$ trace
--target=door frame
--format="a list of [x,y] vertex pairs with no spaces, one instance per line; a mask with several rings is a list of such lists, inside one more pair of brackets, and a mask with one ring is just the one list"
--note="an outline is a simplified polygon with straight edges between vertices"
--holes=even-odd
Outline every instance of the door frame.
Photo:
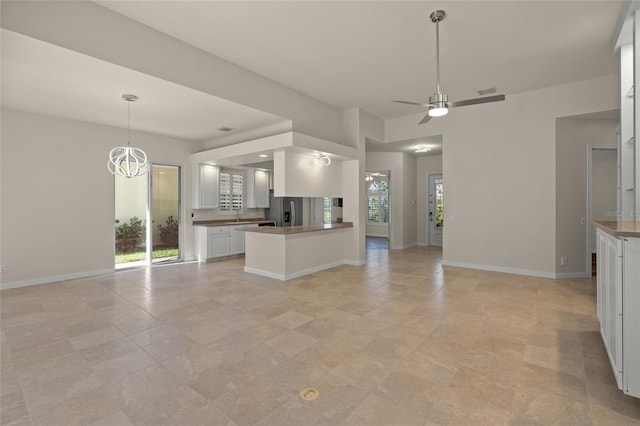
[[[391,249],[392,245],[392,233],[393,209],[392,207],[393,203],[392,178],[390,169],[379,168],[375,168],[371,169],[365,167],[365,177],[367,173],[382,173],[386,174],[388,185],[388,210],[387,233],[388,248]],[[364,186],[365,186],[364,195],[365,217],[365,239],[366,237],[366,227],[368,224],[368,191],[369,185],[367,181],[365,181]]]
[[[617,169],[617,178],[616,189],[618,203],[620,199],[620,178],[619,159],[620,151],[617,146],[607,145],[595,145],[587,144],[587,178],[586,201],[586,264],[586,271],[585,273],[587,278],[592,276],[592,251],[591,247],[592,243],[592,234],[591,230],[592,222],[592,189],[593,155],[593,151],[616,151],[617,157],[617,161],[616,165]],[[619,209],[618,205],[615,209]],[[616,136],[619,137],[619,132]]]
[[183,248],[184,226],[182,207],[183,207],[183,202],[182,197],[183,193],[183,189],[182,185],[183,181],[183,167],[180,165],[176,165],[160,163],[149,163],[149,169],[147,179],[148,190],[147,209],[147,223],[151,225],[147,227],[147,266],[153,266],[153,260],[152,256],[153,250],[153,227],[154,225],[152,219],[152,200],[153,184],[152,179],[154,167],[159,167],[174,168],[178,169],[178,216],[177,220],[178,224],[178,258],[175,262],[179,262],[183,260]]
[[[425,211],[426,217],[425,216],[426,226],[426,245],[431,247],[430,234],[430,223],[429,219],[430,203],[430,176],[441,176],[443,180],[443,172],[441,171],[439,172],[430,172],[426,174],[426,181],[425,185],[426,189],[426,207]],[[444,244],[444,227],[443,230],[443,242],[442,247]],[[438,247],[437,245],[433,247]]]

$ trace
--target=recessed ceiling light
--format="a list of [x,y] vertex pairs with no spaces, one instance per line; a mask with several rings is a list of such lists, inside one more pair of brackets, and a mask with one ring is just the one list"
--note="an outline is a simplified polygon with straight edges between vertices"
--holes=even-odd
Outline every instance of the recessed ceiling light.
[[266,154],[260,154],[259,157],[264,158],[268,158],[268,155]]
[[425,146],[418,146],[415,150],[414,152],[417,153],[425,153],[431,150],[432,149]]

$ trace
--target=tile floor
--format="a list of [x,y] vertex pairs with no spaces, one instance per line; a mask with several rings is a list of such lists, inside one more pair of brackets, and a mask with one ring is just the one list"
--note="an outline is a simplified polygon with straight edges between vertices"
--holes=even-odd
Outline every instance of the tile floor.
[[[118,273],[1,292],[1,420],[3,425],[340,425],[613,425],[640,424],[640,400],[625,396],[616,389],[595,320],[595,286],[593,280],[551,280],[441,267],[441,250],[422,247],[393,252],[371,240],[366,267],[340,267],[284,283],[242,273],[242,259],[202,265],[184,264]],[[305,387],[317,387],[321,396],[315,401],[303,401],[298,394]]]

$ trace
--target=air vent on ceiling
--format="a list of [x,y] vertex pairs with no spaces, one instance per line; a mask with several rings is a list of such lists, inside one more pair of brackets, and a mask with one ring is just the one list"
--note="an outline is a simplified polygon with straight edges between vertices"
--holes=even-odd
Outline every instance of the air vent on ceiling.
[[495,93],[497,90],[495,86],[490,88],[478,90],[477,93],[480,95],[487,95],[485,94]]
[[224,126],[217,129],[219,131],[228,132],[234,129]]

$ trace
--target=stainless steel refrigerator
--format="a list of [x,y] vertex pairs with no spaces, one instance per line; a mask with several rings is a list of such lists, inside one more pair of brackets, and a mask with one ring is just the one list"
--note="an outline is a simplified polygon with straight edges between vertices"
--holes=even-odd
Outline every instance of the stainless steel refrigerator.
[[274,197],[272,189],[270,192],[270,208],[265,210],[265,215],[267,220],[272,220],[276,222],[276,226],[295,226],[302,225],[302,197]]

